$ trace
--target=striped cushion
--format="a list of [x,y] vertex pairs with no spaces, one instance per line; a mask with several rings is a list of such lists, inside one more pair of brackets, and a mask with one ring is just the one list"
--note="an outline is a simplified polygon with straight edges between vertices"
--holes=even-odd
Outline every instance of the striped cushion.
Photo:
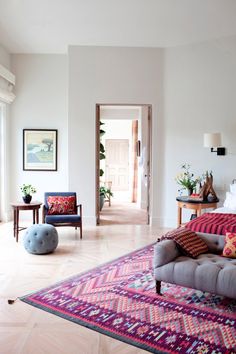
[[179,227],[181,228],[175,229],[162,236],[161,240],[166,239],[171,239],[175,241],[178,246],[179,249],[186,255],[190,257],[195,258],[199,255],[203,253],[207,253],[209,249],[208,248],[207,244],[194,232],[183,227]]

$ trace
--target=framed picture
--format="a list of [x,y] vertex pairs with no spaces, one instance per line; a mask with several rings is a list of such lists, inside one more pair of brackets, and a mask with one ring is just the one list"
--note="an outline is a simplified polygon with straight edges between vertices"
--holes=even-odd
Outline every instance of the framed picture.
[[41,129],[23,129],[23,170],[34,171],[57,171],[57,130]]

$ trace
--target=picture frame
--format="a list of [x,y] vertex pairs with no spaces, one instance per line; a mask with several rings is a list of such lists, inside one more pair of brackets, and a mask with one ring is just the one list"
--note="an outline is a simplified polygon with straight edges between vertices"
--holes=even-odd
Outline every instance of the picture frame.
[[23,129],[23,171],[57,171],[57,129]]

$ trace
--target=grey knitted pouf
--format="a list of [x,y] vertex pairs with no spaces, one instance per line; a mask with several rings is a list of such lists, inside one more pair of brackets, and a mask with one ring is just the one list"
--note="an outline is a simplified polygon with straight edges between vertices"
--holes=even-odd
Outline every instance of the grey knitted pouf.
[[45,254],[53,252],[56,248],[58,244],[58,234],[56,229],[53,225],[47,224],[35,224],[27,228],[27,229],[24,236],[24,246],[26,250],[30,253],[35,254]]

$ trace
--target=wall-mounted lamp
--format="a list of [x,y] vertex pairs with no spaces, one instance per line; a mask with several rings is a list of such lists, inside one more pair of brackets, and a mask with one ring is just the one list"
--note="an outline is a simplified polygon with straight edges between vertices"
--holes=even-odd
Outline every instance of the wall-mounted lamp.
[[[216,152],[218,156],[219,155],[225,155],[225,147],[221,147],[221,133],[205,133],[204,136],[204,147],[206,147],[211,148],[211,152]],[[216,150],[213,149],[216,148]]]

